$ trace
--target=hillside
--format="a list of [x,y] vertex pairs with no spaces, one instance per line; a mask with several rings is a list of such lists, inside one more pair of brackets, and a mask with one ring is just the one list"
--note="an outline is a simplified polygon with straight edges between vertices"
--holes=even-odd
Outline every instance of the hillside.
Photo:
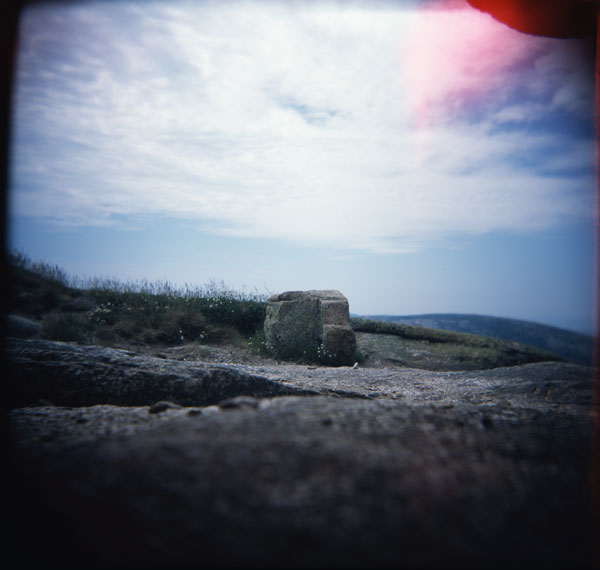
[[[33,263],[23,256],[13,256],[10,265],[11,296],[9,306],[9,335],[126,349],[138,353],[179,360],[198,360],[226,363],[257,363],[271,359],[265,348],[263,327],[266,305],[265,297],[232,291],[223,286],[178,290],[165,283],[124,284],[113,280],[93,280],[83,283],[67,277],[64,272],[55,266]],[[521,344],[513,341],[397,323],[386,323],[379,320],[353,319],[352,323],[357,339],[356,361],[364,368],[400,367],[433,370],[480,370],[562,359],[551,351]]]
[[15,259],[10,274],[10,320],[23,333],[4,340],[7,373],[4,379],[10,495],[5,505],[9,526],[7,545],[26,565],[79,567],[82,560],[99,567],[192,566],[279,568],[283,567],[420,568],[593,568],[589,555],[599,530],[590,524],[590,481],[595,419],[592,370],[513,341],[378,320],[351,319],[361,357],[358,366],[333,367],[270,360],[260,349],[266,301],[220,288],[177,291],[164,284],[76,283],[55,267]]
[[473,334],[516,342],[554,353],[569,361],[588,366],[593,365],[593,337],[559,328],[521,320],[487,316],[464,314],[424,314],[422,315],[394,316],[390,315],[370,315],[365,318],[388,322]]
[[559,361],[563,358],[549,351],[511,341],[467,333],[448,331],[398,323],[392,323],[379,320],[351,318],[351,322],[357,338],[357,344],[367,366],[376,367],[401,367],[430,370],[483,370],[541,362]]
[[149,347],[179,346],[191,342],[214,345],[226,344],[247,347],[248,339],[261,332],[265,311],[265,298],[258,294],[233,291],[220,284],[212,282],[204,287],[178,289],[165,282],[122,283],[116,280],[95,278],[84,282],[69,277],[58,267],[43,263],[33,263],[24,255],[13,254],[9,259],[9,279],[10,297],[7,306],[13,328],[25,319],[29,322],[29,328],[37,327],[36,338],[142,350]]

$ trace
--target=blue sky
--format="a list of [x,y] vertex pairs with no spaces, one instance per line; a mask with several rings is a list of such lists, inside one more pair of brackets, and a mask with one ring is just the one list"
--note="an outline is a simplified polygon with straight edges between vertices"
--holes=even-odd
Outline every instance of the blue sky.
[[177,2],[90,2],[36,5],[23,13],[15,88],[9,202],[9,245],[36,259],[59,265],[71,275],[157,280],[202,285],[214,279],[235,288],[273,292],[332,287],[347,295],[353,314],[475,313],[526,319],[586,332],[594,330],[594,241],[593,68],[582,41],[533,37],[513,31],[463,2],[381,2],[257,1]]

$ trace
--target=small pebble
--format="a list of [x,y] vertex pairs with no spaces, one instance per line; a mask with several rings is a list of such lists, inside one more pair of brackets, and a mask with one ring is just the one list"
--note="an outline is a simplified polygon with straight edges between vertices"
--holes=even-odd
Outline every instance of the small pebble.
[[149,413],[159,413],[164,411],[168,409],[180,409],[181,406],[172,402],[166,401],[159,401],[152,405],[149,409]]
[[244,407],[257,408],[258,406],[258,400],[253,397],[240,395],[223,401],[218,404],[220,408],[225,409],[231,409]]

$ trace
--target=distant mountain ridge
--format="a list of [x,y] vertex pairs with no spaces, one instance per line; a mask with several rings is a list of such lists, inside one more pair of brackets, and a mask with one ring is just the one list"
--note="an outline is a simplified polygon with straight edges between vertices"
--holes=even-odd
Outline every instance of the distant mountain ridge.
[[424,314],[418,315],[395,316],[391,315],[363,315],[364,318],[444,330],[469,333],[518,342],[524,344],[549,351],[575,363],[591,366],[593,362],[594,340],[591,336],[556,327],[515,319],[469,314]]

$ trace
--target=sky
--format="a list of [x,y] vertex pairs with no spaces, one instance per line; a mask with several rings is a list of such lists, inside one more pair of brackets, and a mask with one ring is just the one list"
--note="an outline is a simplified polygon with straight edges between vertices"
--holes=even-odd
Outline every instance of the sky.
[[523,319],[589,333],[594,330],[595,252],[594,218],[593,67],[588,41],[530,36],[510,29],[460,0],[398,1],[159,1],[46,3],[30,5],[22,14],[14,84],[7,233],[8,245],[35,260],[58,265],[71,276],[163,281],[179,286],[222,282],[234,289],[268,294],[291,290],[338,289],[348,298],[352,314],[468,313]]

